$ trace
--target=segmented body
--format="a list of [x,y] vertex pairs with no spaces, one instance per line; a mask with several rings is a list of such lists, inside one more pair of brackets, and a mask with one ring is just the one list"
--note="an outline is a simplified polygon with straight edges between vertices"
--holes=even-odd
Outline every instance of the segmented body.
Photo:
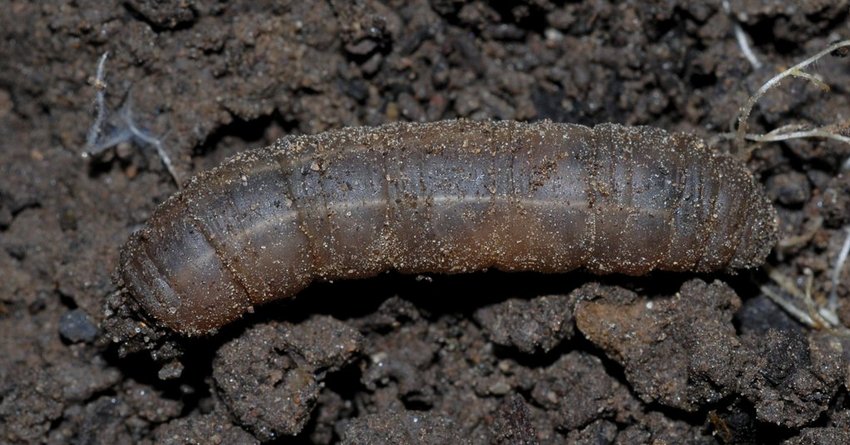
[[192,180],[158,209],[145,227],[133,236],[122,252],[121,273],[126,286],[152,318],[174,330],[189,335],[209,332],[236,318],[258,304],[298,293],[313,281],[369,277],[390,269],[406,273],[455,273],[492,268],[508,271],[566,272],[580,267],[594,273],[644,274],[652,270],[707,271],[753,267],[763,262],[776,240],[775,212],[745,166],[728,157],[715,153],[696,138],[652,128],[605,124],[594,127],[558,123],[476,122],[460,120],[421,124],[394,124],[375,128],[355,127],[315,135],[284,138],[271,147],[245,152]]

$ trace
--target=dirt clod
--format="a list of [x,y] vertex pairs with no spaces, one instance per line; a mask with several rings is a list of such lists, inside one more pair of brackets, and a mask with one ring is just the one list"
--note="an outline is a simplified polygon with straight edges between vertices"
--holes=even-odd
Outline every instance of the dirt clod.
[[[531,398],[536,404],[549,410],[552,414],[554,424],[565,431],[579,429],[598,419],[621,419],[628,418],[628,411],[635,409],[637,403],[626,387],[608,375],[600,359],[578,352],[569,352],[549,367],[541,371],[531,392]],[[578,405],[572,402],[577,399],[589,401]]]
[[451,419],[427,413],[407,411],[371,415],[353,420],[343,428],[341,444],[361,444],[365,443],[379,445],[404,444],[431,444],[435,445],[449,443],[467,444],[472,442],[468,439],[459,439],[455,432],[455,427]]
[[725,397],[738,387],[737,374],[729,371],[740,366],[742,358],[742,348],[731,321],[734,311],[740,307],[740,300],[731,288],[719,281],[709,284],[697,279],[686,282],[675,296],[661,299],[644,299],[626,295],[628,300],[621,303],[606,298],[606,288],[595,288],[602,298],[579,302],[576,309],[576,322],[579,329],[589,340],[603,349],[607,355],[625,368],[626,377],[645,402],[656,401],[669,406],[689,411],[695,410],[700,404],[715,402]]
[[260,442],[249,433],[234,425],[226,415],[221,413],[212,413],[207,415],[184,417],[159,426],[153,433],[155,443],[167,445],[181,445],[189,443],[208,443],[213,445],[234,444],[259,444]]
[[263,324],[249,329],[245,334],[222,346],[213,364],[213,376],[224,402],[240,423],[263,441],[284,435],[293,435],[299,433],[309,418],[318,397],[324,375],[341,367],[359,350],[359,334],[341,322],[328,317],[315,317],[302,324]]
[[569,296],[563,295],[541,296],[531,301],[512,299],[495,305],[482,308],[475,313],[475,318],[483,327],[485,332],[493,342],[505,346],[512,346],[524,353],[531,354],[537,350],[548,352],[561,342],[572,337],[574,329],[573,310],[575,303]]

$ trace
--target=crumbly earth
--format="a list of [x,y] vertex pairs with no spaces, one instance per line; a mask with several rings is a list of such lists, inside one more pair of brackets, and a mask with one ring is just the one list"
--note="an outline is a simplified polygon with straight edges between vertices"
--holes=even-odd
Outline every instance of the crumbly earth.
[[[272,304],[209,337],[184,339],[165,334],[145,321],[113,281],[120,246],[177,187],[149,140],[159,139],[180,182],[242,150],[267,145],[280,136],[401,120],[428,121],[456,117],[652,125],[709,139],[726,132],[744,99],[772,75],[850,33],[848,1],[728,1],[732,16],[750,38],[759,69],[744,57],[721,1],[616,2],[402,0],[235,2],[163,0],[80,2],[11,2],[0,10],[0,225],[0,443],[497,443],[842,444],[850,442],[850,339],[834,331],[806,328],[767,299],[761,287],[784,293],[762,270],[725,275],[658,274],[646,277],[482,273],[458,276],[398,276],[312,286],[295,300]],[[767,261],[774,274],[803,289],[811,275],[811,294],[819,304],[833,290],[830,277],[850,225],[850,174],[840,172],[850,148],[835,141],[802,140],[760,146],[747,162],[779,210],[781,243]],[[788,80],[761,100],[753,112],[751,131],[764,132],[790,123],[828,124],[844,120],[850,101],[847,61],[826,57],[815,70],[833,88],[828,93],[801,79]],[[106,114],[99,139],[118,141],[98,156],[83,159],[97,91],[105,92]],[[839,319],[850,326],[850,269],[838,274]],[[103,82],[95,82],[98,59],[108,51]]]

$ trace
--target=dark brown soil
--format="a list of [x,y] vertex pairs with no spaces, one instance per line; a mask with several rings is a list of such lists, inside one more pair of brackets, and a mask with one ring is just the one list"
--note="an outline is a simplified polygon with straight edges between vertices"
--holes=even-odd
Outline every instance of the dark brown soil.
[[[661,274],[640,278],[487,273],[458,276],[409,277],[390,274],[374,280],[316,285],[292,301],[273,304],[206,339],[166,338],[139,321],[112,280],[120,246],[177,187],[151,145],[136,134],[93,158],[81,157],[94,116],[96,63],[104,52],[107,114],[102,138],[128,135],[128,119],[147,137],[160,139],[181,181],[239,151],[268,144],[279,136],[400,120],[427,121],[456,117],[652,125],[710,138],[725,132],[748,95],[774,74],[850,33],[848,1],[729,1],[763,66],[757,70],[743,55],[720,1],[615,2],[403,0],[239,2],[162,0],[75,2],[7,2],[0,11],[0,326],[0,443],[450,443],[668,443],[850,444],[850,339],[834,330],[806,328],[761,294],[761,285],[782,292],[763,272],[708,276]],[[839,170],[850,149],[835,141],[807,140],[764,145],[748,161],[780,211],[782,243],[767,263],[802,289],[811,271],[813,297],[820,303],[832,289],[830,276],[850,222],[850,175]],[[764,97],[753,112],[752,131],[763,132],[791,123],[827,124],[846,119],[850,105],[850,64],[828,57],[813,69],[833,87],[829,93],[796,78]],[[850,296],[850,266],[841,273],[837,293],[842,302]],[[850,325],[850,304],[841,303],[838,316]]]

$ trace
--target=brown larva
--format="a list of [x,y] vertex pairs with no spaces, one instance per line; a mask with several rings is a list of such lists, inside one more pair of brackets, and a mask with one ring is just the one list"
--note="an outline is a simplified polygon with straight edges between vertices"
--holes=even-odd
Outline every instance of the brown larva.
[[271,147],[245,152],[198,176],[158,208],[144,228],[134,235],[122,251],[121,274],[125,285],[152,319],[178,332],[191,335],[207,333],[235,319],[257,304],[294,295],[314,281],[370,277],[390,269],[406,273],[455,273],[492,268],[507,271],[566,272],[580,267],[594,273],[644,274],[652,270],[704,272],[754,267],[762,262],[776,241],[776,213],[744,165],[709,149],[698,139],[657,129],[606,124],[593,127],[559,123],[476,122],[460,120],[422,124],[402,123],[373,128],[347,128],[315,135],[284,138]]

